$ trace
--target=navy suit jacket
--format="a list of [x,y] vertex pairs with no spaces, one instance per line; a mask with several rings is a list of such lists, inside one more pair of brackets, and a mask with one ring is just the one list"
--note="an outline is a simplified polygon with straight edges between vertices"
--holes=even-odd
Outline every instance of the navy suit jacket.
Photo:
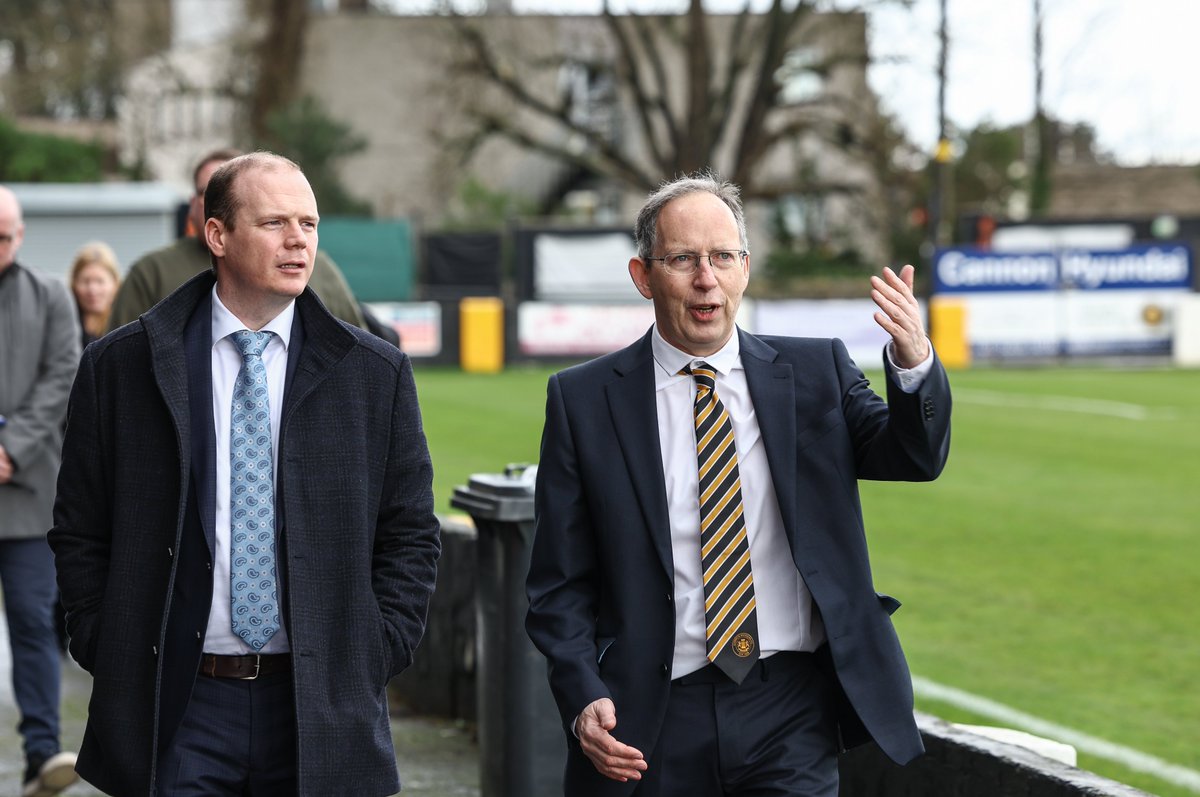
[[[569,742],[566,793],[573,795],[626,795],[637,785],[603,779],[583,754],[570,728],[579,711],[598,698],[611,697],[617,712],[616,738],[652,755],[666,710],[674,642],[673,563],[655,397],[654,366],[649,333],[633,346],[551,376],[536,490],[535,538],[528,587],[527,632],[548,660],[551,685]],[[950,392],[945,372],[938,361],[918,392],[906,395],[888,372],[886,401],[875,394],[839,340],[752,336],[740,330],[740,354],[793,558],[822,616],[829,644],[820,651],[836,689],[844,747],[873,738],[890,757],[903,764],[923,751],[913,717],[911,679],[890,616],[899,602],[874,590],[857,487],[857,479],[932,480],[941,472],[949,449]]]

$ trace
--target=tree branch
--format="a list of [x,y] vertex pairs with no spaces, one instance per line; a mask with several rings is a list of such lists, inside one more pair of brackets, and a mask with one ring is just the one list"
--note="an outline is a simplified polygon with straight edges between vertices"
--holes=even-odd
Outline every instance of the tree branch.
[[617,44],[621,63],[628,71],[625,82],[633,94],[636,117],[655,165],[661,170],[666,172],[668,165],[668,160],[660,144],[653,124],[653,111],[657,108],[661,113],[664,105],[647,94],[643,85],[643,76],[639,60],[631,42],[616,16],[611,11],[608,0],[605,1],[601,12]]
[[679,153],[682,141],[681,132],[672,112],[668,98],[668,89],[670,85],[657,43],[654,39],[648,18],[630,13],[629,19],[638,37],[646,57],[650,64],[653,75],[658,88],[658,107],[661,119],[666,129],[668,142],[672,156],[669,160],[664,157],[664,173],[669,174],[679,171]]
[[776,106],[779,88],[775,75],[787,51],[788,42],[804,15],[812,10],[811,3],[806,0],[798,1],[791,11],[786,11],[781,0],[774,0],[771,7],[760,25],[764,41],[763,52],[751,97],[751,102],[743,121],[741,134],[733,171],[733,179],[740,184],[746,182],[758,161],[766,151],[763,145],[766,137],[765,120],[768,111]]
[[647,191],[652,191],[658,184],[657,180],[609,148],[582,148],[577,150],[538,138],[514,124],[507,118],[484,112],[471,114],[483,123],[489,131],[503,136],[525,148],[543,153],[584,168],[592,172],[608,173],[618,177],[629,184]]
[[711,140],[715,143],[722,139],[733,116],[732,110],[738,79],[750,63],[752,49],[746,40],[745,34],[751,14],[750,0],[746,0],[745,4],[732,25],[728,42],[725,74],[716,97],[710,110],[708,127],[711,131]]

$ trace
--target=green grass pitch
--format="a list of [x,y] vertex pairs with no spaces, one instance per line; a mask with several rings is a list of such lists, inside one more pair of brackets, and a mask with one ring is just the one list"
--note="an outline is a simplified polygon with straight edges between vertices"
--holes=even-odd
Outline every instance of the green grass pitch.
[[[1043,719],[1195,770],[1200,768],[1200,630],[1193,604],[1200,593],[1200,372],[1162,369],[1104,370],[1072,368],[978,369],[951,373],[955,401],[951,457],[942,478],[933,484],[862,483],[876,585],[905,603],[894,617],[915,675],[982,696]],[[548,368],[514,367],[492,376],[418,365],[416,375],[435,471],[438,512],[450,512],[450,492],[473,473],[502,471],[509,462],[537,462]],[[1160,795],[1186,796],[1195,792],[1081,753],[1081,766]],[[992,720],[918,697],[918,708],[951,720],[995,724]]]

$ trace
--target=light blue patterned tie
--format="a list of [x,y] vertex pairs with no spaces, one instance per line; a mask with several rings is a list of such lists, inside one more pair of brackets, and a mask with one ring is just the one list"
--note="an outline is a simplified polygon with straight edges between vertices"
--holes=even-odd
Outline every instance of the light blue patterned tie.
[[230,335],[242,354],[243,362],[234,386],[231,417],[231,495],[231,558],[230,562],[232,630],[254,650],[259,651],[280,628],[276,580],[275,533],[272,440],[266,369],[261,356],[273,333],[242,330]]

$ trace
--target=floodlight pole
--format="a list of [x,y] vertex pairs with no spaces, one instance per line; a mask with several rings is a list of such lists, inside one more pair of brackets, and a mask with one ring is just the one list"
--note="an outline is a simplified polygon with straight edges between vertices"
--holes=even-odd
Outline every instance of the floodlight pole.
[[938,75],[938,139],[934,155],[934,168],[930,196],[928,234],[929,255],[932,261],[933,250],[946,244],[950,238],[946,233],[946,223],[943,218],[949,190],[951,147],[948,137],[948,124],[946,116],[947,61],[948,51],[947,0],[939,0],[940,7]]

